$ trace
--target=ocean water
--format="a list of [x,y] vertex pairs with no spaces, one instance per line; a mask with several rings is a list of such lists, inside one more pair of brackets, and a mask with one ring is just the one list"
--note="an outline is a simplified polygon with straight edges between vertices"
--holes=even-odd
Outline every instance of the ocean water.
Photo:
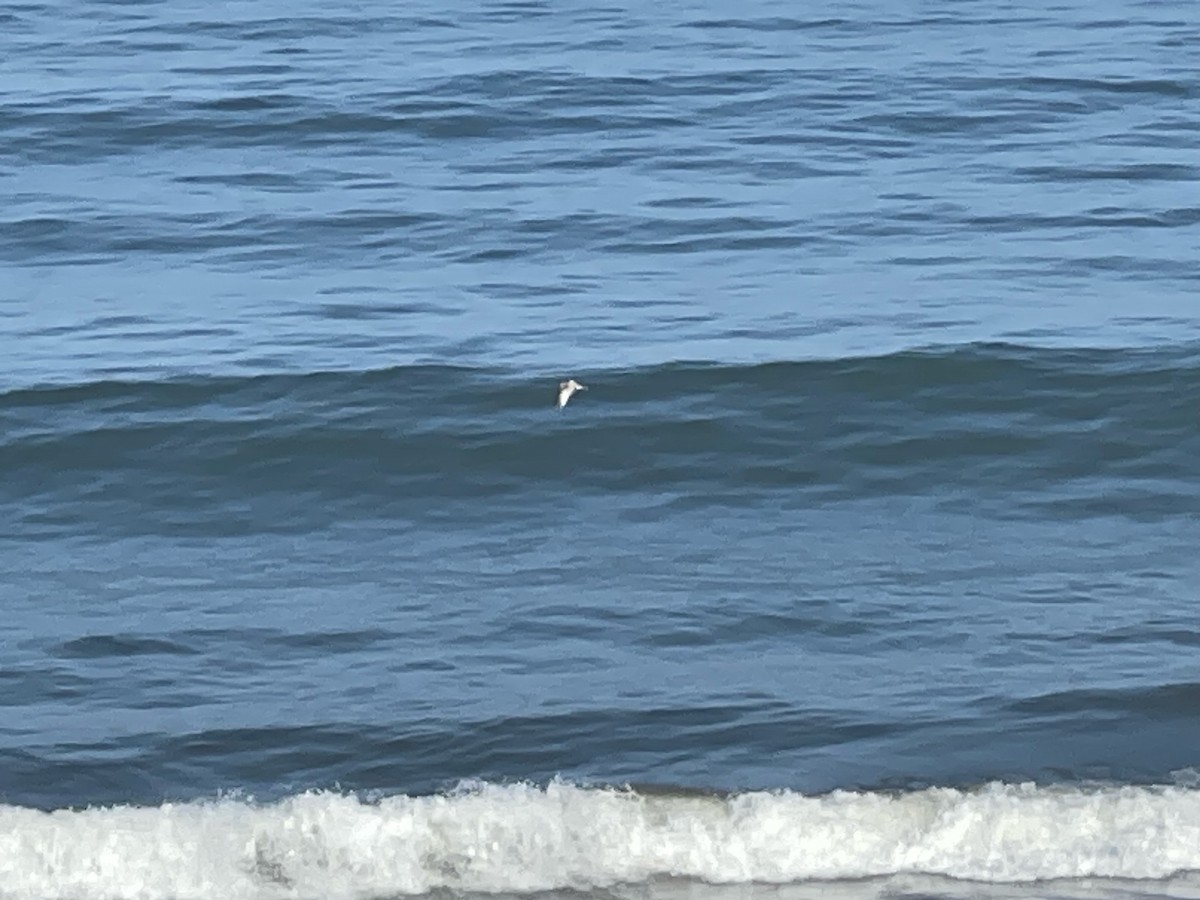
[[[412,897],[565,900],[732,900],[1200,897],[1200,81],[1200,17],[1189,2],[685,2],[275,3],[101,2],[72,7],[27,1],[0,8],[0,900],[359,900]],[[555,384],[568,376],[589,386],[558,411]]]

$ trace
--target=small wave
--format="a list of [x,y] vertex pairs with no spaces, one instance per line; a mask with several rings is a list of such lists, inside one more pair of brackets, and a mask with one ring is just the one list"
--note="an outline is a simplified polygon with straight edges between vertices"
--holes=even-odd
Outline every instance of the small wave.
[[1200,365],[1189,347],[1142,351],[1052,350],[1004,345],[971,345],[859,358],[737,365],[686,363],[586,374],[591,392],[563,414],[553,408],[554,375],[533,376],[495,369],[423,365],[362,372],[323,372],[25,388],[0,394],[0,465],[14,477],[0,489],[27,535],[103,527],[108,534],[168,530],[197,535],[308,530],[359,517],[422,521],[472,514],[483,496],[511,519],[545,516],[544,500],[562,495],[654,497],[654,503],[701,507],[753,506],[767,497],[812,504],[905,497],[953,507],[968,496],[1006,505],[1011,516],[1162,519],[1194,508],[1199,472],[1195,413],[1200,397]]
[[1200,866],[1200,791],[1181,787],[1054,788],[996,783],[969,792],[940,787],[904,793],[835,793],[814,797],[789,792],[732,794],[596,789],[556,781],[547,786],[478,784],[446,795],[368,799],[332,793],[304,793],[267,806],[241,800],[45,812],[0,806],[0,896],[7,898],[162,898],[377,897],[424,894],[435,891],[523,894],[551,890],[589,891],[670,878],[720,885],[799,882],[927,875],[989,884],[1078,878],[1161,879]]

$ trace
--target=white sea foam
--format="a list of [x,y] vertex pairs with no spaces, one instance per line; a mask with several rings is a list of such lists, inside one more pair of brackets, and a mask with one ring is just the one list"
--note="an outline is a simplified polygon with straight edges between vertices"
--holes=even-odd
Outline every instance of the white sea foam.
[[47,812],[0,805],[0,898],[66,898],[360,898],[418,894],[437,889],[512,893],[658,883],[670,877],[727,885],[930,875],[995,883],[1074,878],[1160,879],[1200,867],[1200,791],[1184,787],[1063,789],[994,784],[973,792],[937,788],[897,794],[839,792],[817,798],[791,793],[749,793],[726,798],[632,793],[553,783],[546,787],[481,785],[449,795],[422,797],[395,796],[373,802],[335,793],[307,793],[265,806],[237,800]]

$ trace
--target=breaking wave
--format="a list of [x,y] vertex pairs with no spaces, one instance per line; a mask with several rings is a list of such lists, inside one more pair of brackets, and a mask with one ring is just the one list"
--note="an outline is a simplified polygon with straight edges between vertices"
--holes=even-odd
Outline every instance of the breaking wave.
[[923,874],[990,884],[1085,878],[1162,879],[1200,866],[1200,790],[1182,786],[1079,788],[993,783],[971,791],[937,787],[901,793],[836,792],[818,797],[784,791],[721,795],[686,791],[591,788],[554,781],[546,786],[475,784],[444,795],[365,798],[335,793],[303,793],[266,806],[231,797],[208,802],[50,811],[0,806],[0,896],[7,898],[261,898],[288,897],[365,898],[452,892],[504,894],[567,890],[586,892],[666,880],[724,885],[852,880]]

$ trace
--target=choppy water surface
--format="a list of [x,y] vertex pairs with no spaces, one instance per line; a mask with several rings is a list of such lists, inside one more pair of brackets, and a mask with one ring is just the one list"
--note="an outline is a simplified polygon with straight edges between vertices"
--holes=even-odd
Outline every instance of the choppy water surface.
[[[1200,859],[1198,595],[1200,591],[1200,168],[1197,164],[1200,23],[1185,2],[782,4],[758,0],[660,7],[526,2],[455,5],[92,4],[69,12],[37,2],[0,7],[0,888],[9,898],[379,898],[431,893],[684,900],[908,896],[1194,896]],[[558,412],[555,382],[572,374],[590,387]]]

